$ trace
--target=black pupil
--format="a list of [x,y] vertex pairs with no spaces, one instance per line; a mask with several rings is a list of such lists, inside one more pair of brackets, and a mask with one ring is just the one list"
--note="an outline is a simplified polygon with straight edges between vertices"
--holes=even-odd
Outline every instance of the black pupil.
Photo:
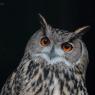
[[45,37],[44,40],[44,44],[47,44],[49,41],[47,37]]
[[73,46],[70,45],[72,44],[66,43],[64,43],[63,46],[64,47],[67,49]]

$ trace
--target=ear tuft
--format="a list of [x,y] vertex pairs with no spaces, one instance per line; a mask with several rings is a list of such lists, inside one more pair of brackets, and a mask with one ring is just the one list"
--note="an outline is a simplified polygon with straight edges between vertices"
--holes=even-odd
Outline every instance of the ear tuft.
[[76,32],[73,32],[77,35],[81,35],[82,33],[82,35],[89,30],[90,26],[84,26],[80,28],[74,31]]
[[43,30],[46,30],[48,26],[48,25],[44,17],[39,13],[38,16],[39,14],[41,26]]

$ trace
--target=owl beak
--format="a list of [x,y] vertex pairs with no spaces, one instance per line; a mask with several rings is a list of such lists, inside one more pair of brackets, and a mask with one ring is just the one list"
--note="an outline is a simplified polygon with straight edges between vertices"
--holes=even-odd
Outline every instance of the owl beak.
[[55,50],[54,49],[54,45],[50,51],[49,55],[50,59],[54,59],[52,58],[56,57]]
[[49,54],[50,59],[53,59],[55,57],[55,53],[53,52]]

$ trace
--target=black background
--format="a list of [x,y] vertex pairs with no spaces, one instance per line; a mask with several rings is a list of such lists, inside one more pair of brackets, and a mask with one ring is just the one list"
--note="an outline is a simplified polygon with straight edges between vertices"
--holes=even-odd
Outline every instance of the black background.
[[48,23],[52,25],[54,27],[58,27],[67,30],[72,31],[78,28],[79,27],[86,25],[90,25],[91,27],[89,31],[83,36],[83,40],[84,40],[88,48],[90,60],[90,63],[89,63],[86,76],[87,80],[86,84],[87,84],[88,91],[90,95],[95,95],[95,57],[94,59],[95,53],[95,9],[95,5],[94,0],[26,0],[28,1],[22,0],[10,0],[12,1],[4,0],[0,0],[0,89],[4,83],[6,79],[9,75],[18,65],[23,55],[26,44],[29,38],[32,34],[34,32],[38,29],[39,29],[40,25],[39,20],[38,13],[40,13],[46,18]]

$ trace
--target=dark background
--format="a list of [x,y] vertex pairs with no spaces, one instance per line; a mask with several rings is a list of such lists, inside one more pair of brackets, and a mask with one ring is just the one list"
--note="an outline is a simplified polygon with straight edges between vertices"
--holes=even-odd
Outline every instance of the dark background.
[[0,89],[4,83],[6,79],[9,75],[18,65],[23,55],[26,44],[29,38],[32,34],[34,32],[40,27],[38,13],[40,13],[47,19],[48,23],[52,25],[54,27],[58,27],[67,30],[72,31],[78,28],[79,27],[86,25],[90,25],[91,27],[89,31],[84,35],[83,39],[87,45],[90,57],[90,63],[89,63],[86,76],[87,80],[86,84],[87,84],[88,91],[90,95],[95,95],[95,57],[94,59],[95,53],[95,9],[95,5],[94,0],[26,0],[28,1],[22,0],[10,0],[12,1],[4,0],[0,0]]

